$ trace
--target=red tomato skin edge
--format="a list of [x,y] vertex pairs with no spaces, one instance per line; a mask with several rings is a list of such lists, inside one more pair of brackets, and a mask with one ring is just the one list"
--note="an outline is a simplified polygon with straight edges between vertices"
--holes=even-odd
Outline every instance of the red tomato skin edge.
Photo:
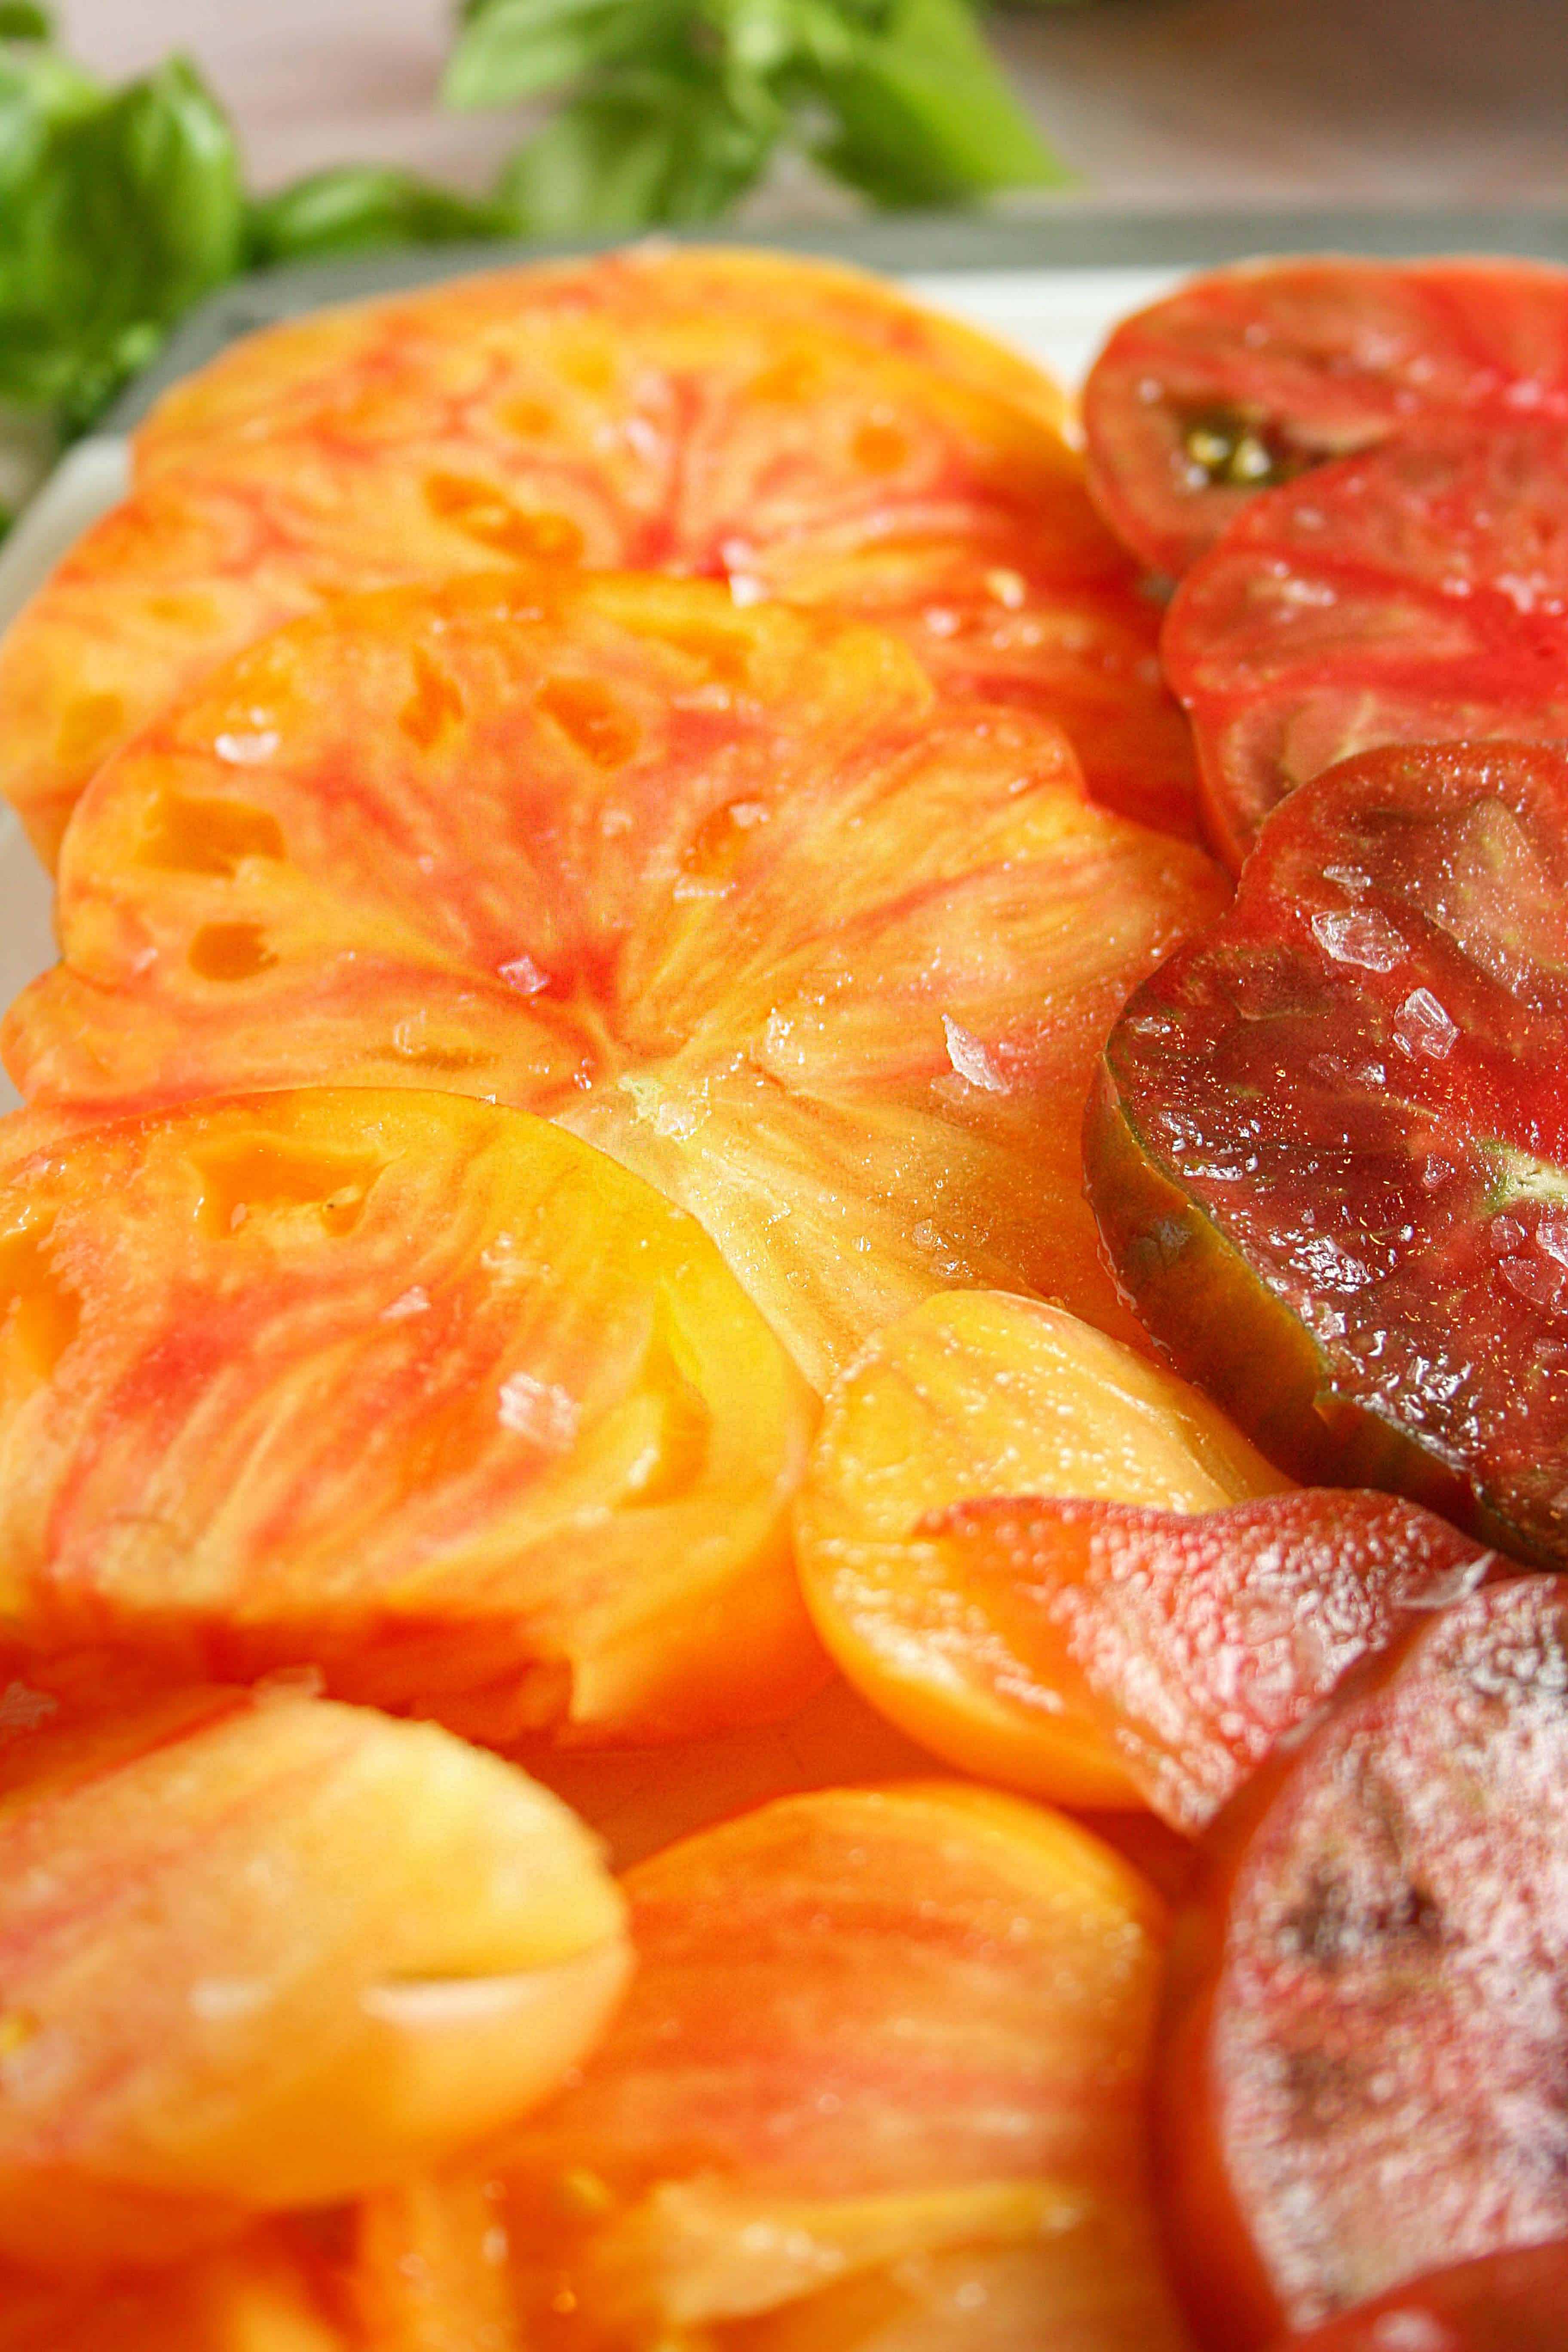
[[1085,1190],[1122,1297],[1179,1373],[1209,1393],[1276,1465],[1307,1486],[1371,1486],[1417,1502],[1482,1542],[1543,1569],[1563,1569],[1562,1558],[1533,1546],[1479,1496],[1469,1480],[1409,1433],[1333,1389],[1329,1368],[1301,1322],[1269,1295],[1239,1254],[1162,1170],[1145,1144],[1115,1080],[1114,1036],[1097,1074],[1082,1129]]

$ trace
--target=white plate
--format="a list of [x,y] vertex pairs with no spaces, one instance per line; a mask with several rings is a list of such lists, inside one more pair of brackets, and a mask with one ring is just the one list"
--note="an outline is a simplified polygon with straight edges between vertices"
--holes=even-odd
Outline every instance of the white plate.
[[[1184,274],[1175,269],[1114,268],[1110,269],[978,270],[909,276],[905,281],[916,296],[1018,347],[1066,383],[1076,386],[1114,320],[1158,297]],[[68,454],[0,551],[0,629],[8,625],[66,551],[93,520],[123,496],[129,480],[128,443],[101,435],[85,440]],[[48,883],[13,814],[0,814],[0,1003],[8,1003],[25,984],[56,960]],[[0,1109],[16,1107],[16,1096],[0,1073]]]

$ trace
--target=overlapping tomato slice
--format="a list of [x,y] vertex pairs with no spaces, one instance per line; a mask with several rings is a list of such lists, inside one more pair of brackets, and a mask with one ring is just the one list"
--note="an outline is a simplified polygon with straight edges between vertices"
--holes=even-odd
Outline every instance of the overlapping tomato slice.
[[1183,1833],[1195,1834],[1283,1735],[1306,1717],[1357,1659],[1386,1643],[1407,1609],[1434,1606],[1474,1585],[1489,1557],[1428,1512],[1380,1496],[1322,1489],[1280,1494],[1279,1476],[1197,1392],[1066,1315],[1020,1299],[963,1293],[928,1302],[881,1336],[833,1393],[796,1506],[796,1538],[805,1591],[821,1634],[847,1675],[888,1716],[958,1765],[1075,1805],[1147,1805]]
[[20,2272],[0,2273],[0,2352],[444,2352],[444,2347],[366,2338],[341,2320],[331,2277],[283,2231],[262,2226],[237,2245],[140,2276],[79,2277],[73,2283],[47,2282]]
[[1560,1580],[1541,1576],[1501,1581],[1427,1619],[1343,1694],[1303,1747],[1269,1763],[1216,1826],[1205,1886],[1173,1949],[1172,2033],[1163,2076],[1161,2179],[1170,2199],[1170,2238],[1212,2343],[1239,2352],[1321,2320],[1440,2266],[1563,2236],[1568,2207],[1560,2153],[1568,2053],[1561,1994],[1568,1961],[1568,1842],[1560,1794],[1568,1755],[1568,1626]]
[[160,709],[228,655],[333,593],[537,560],[710,574],[732,580],[736,596],[845,602],[904,635],[952,689],[1004,692],[1060,719],[1079,743],[1092,786],[1118,809],[1191,832],[1193,779],[1185,730],[1157,675],[1154,610],[1088,499],[1079,464],[1057,430],[1059,396],[1024,361],[850,273],[756,255],[648,252],[478,279],[282,329],[244,346],[169,398],[141,436],[139,491],[76,549],[0,652],[0,782],[51,862],[71,804],[96,766]]
[[219,1103],[43,1139],[26,1118],[7,1134],[0,1172],[0,1620],[35,1651],[104,1643],[222,1677],[309,1663],[342,1695],[426,1714],[497,1742],[531,1730],[586,1740],[693,1735],[789,1711],[822,1675],[789,1560],[786,1514],[814,1417],[805,1384],[697,1226],[642,1183],[555,1126],[451,1095],[326,1090]]
[[1430,414],[1568,415],[1568,271],[1516,260],[1443,260],[1398,264],[1336,257],[1258,262],[1196,278],[1117,327],[1090,374],[1083,401],[1090,479],[1101,506],[1127,543],[1158,571],[1179,574],[1217,538],[1252,496],[1320,463],[1377,444]]
[[1161,1951],[1159,1902],[1114,1855],[1061,1818],[986,1792],[945,1784],[841,1791],[783,1801],[668,1850],[626,1878],[639,1969],[616,2027],[581,2079],[502,2150],[528,2344],[640,2351],[674,2339],[761,2347],[983,2346],[1005,2352],[1099,2352],[1181,2345],[1149,2232],[1142,2148],[1144,2056]]
[[1568,736],[1568,421],[1509,418],[1479,427],[1473,419],[1431,421],[1252,504],[1181,585],[1163,636],[1167,675],[1194,719],[1211,836],[1237,866],[1270,808],[1299,783],[1351,754],[1388,742],[1499,738],[1546,740]]
[[996,705],[943,705],[901,645],[770,605],[738,613],[720,587],[646,578],[515,573],[342,602],[244,656],[102,773],[79,810],[62,867],[58,919],[67,961],[20,998],[5,1025],[7,1065],[35,1099],[102,1110],[307,1080],[447,1087],[551,1113],[696,1212],[816,1381],[898,1310],[943,1284],[986,1279],[1061,1294],[1088,1316],[1124,1324],[1082,1203],[1076,1130],[1096,1051],[1128,989],[1223,902],[1221,877],[1195,851],[1090,806],[1059,730]]
[[1112,1035],[1086,1136],[1089,1191],[1113,1257],[1150,1328],[1271,1454],[1303,1477],[1390,1486],[1432,1503],[1486,1539],[1551,1565],[1568,1558],[1568,1152],[1558,1075],[1568,1046],[1568,761],[1557,749],[1485,744],[1385,750],[1346,763],[1299,790],[1272,818],[1245,871],[1235,908],[1204,943],[1179,951],[1133,999]]
[[556,1800],[514,1769],[437,1730],[313,1699],[287,1686],[266,1693],[193,1687],[122,1714],[79,1716],[51,1689],[47,1673],[7,1689],[9,1733],[0,1767],[0,2249],[16,2263],[63,2272],[160,2262],[235,2230],[249,2212],[336,2201],[435,2161],[510,2120],[555,2086],[602,2032],[630,1968],[620,1899],[584,1830]]

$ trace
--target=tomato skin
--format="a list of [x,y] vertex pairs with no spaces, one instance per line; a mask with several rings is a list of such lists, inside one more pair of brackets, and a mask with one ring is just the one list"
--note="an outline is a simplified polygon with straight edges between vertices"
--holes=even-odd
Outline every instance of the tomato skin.
[[1305,2335],[1292,2335],[1279,2340],[1270,2352],[1560,2352],[1568,2333],[1568,2241],[1555,2241],[1456,2265],[1381,2296]]
[[[1084,414],[1091,488],[1113,527],[1152,568],[1177,576],[1205,551],[1265,484],[1383,440],[1419,416],[1439,411],[1568,409],[1568,273],[1543,264],[1479,259],[1403,264],[1322,257],[1254,263],[1201,277],[1121,324],[1108,341],[1085,387]],[[1190,455],[1186,436],[1209,417],[1251,434],[1258,452],[1253,480],[1214,478]]]
[[1239,867],[1269,809],[1290,790],[1343,758],[1387,742],[1495,738],[1549,741],[1568,735],[1568,423],[1551,417],[1474,420],[1426,419],[1385,443],[1251,502],[1183,582],[1167,615],[1162,646],[1167,676],[1194,720],[1208,834],[1230,866]]
[[1272,1458],[1309,1483],[1383,1486],[1426,1504],[1485,1541],[1549,1566],[1568,1557],[1563,1492],[1568,1436],[1558,1418],[1561,1297],[1553,1283],[1557,1196],[1568,1145],[1555,1079],[1568,1036],[1563,913],[1568,870],[1568,759],[1547,746],[1454,745],[1391,749],[1346,762],[1295,793],[1267,826],[1230,914],[1204,942],[1177,953],[1131,1002],[1108,1046],[1084,1133],[1089,1192],[1110,1255],[1134,1306],[1184,1372],[1208,1388]]
[[[1567,2207],[1542,2134],[1555,2101],[1565,2053],[1553,2002],[1568,1932],[1559,1811],[1550,1795],[1568,1741],[1560,1581],[1528,1575],[1501,1580],[1427,1619],[1352,1674],[1308,1736],[1272,1758],[1214,1824],[1172,1943],[1156,2094],[1156,2158],[1169,2251],[1199,2337],[1217,2352],[1247,2352],[1345,2314],[1406,2278],[1417,2282],[1444,2256],[1499,2257],[1563,2231]],[[1346,2335],[1346,2347],[1405,2339]]]

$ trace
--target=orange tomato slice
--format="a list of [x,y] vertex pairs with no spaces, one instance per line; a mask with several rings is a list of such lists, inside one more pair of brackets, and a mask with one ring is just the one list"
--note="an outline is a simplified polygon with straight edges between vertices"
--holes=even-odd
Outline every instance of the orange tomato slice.
[[1160,2273],[1143,2189],[1142,2118],[1147,2048],[1163,1939],[1159,1899],[1115,1854],[1065,1820],[1014,1800],[951,1784],[835,1791],[781,1801],[668,1850],[626,1877],[639,1969],[626,2004],[584,2077],[502,2148],[527,2342],[642,2352],[659,2343],[861,2345],[901,2315],[888,2341],[1025,2352],[1171,2352],[1184,2341]]
[[[19,2273],[0,2274],[0,2352],[383,2352],[341,2325],[331,2280],[281,2232],[268,2225],[253,2231],[236,2246],[139,2277],[82,2277],[70,2284],[43,2281]],[[416,2352],[446,2352],[446,2347],[420,2347]],[[385,2352],[405,2352],[395,2342]]]
[[0,2250],[16,2263],[61,2269],[158,2262],[234,2227],[248,2211],[338,2200],[432,2161],[510,2120],[554,2086],[599,2036],[628,1973],[623,1905],[589,1835],[560,1802],[513,1768],[429,1725],[401,1724],[283,1688],[258,1696],[209,1686],[95,1721],[48,1718],[6,1748],[0,1818]]
[[476,1737],[502,1743],[530,1730],[584,1740],[689,1736],[789,1711],[823,1674],[789,1563],[786,1516],[816,1411],[801,1378],[697,1226],[627,1172],[555,1126],[458,1097],[366,1090],[271,1095],[42,1140],[24,1118],[0,1150],[0,1627],[37,1649],[119,1645],[223,1678],[308,1662],[342,1695],[436,1716]]
[[1079,462],[1059,436],[1060,394],[1021,359],[853,274],[759,255],[641,253],[481,278],[282,329],[244,345],[169,398],[140,436],[141,488],[76,549],[0,651],[0,782],[51,861],[74,798],[105,756],[218,662],[332,593],[524,562],[613,565],[731,578],[737,598],[780,593],[816,603],[844,592],[843,562],[866,575],[858,588],[956,690],[977,680],[1062,719],[1111,805],[1192,832],[1194,782],[1184,725],[1158,680],[1155,609],[1088,498]]
[[1226,885],[1200,853],[1091,807],[1061,731],[1019,710],[938,703],[929,681],[894,640],[769,605],[737,612],[721,588],[648,577],[537,573],[343,600],[246,654],[103,772],[80,808],[60,871],[64,964],[21,997],[4,1027],[6,1063],[27,1096],[102,1113],[226,1090],[321,1081],[447,1087],[550,1113],[614,1154],[696,1213],[818,1384],[879,1326],[936,1287],[976,1280],[1043,1290],[1129,1332],[1082,1200],[1078,1130],[1096,1056],[1128,990],[1222,906]]
[[964,1769],[1079,1806],[1139,1806],[1147,1799],[1115,1736],[1114,1710],[1091,1705],[1080,1667],[1038,1627],[1016,1590],[1017,1560],[987,1580],[961,1539],[962,1506],[996,1497],[1067,1496],[1205,1513],[1289,1485],[1203,1395],[1129,1349],[1051,1306],[987,1293],[958,1293],[930,1300],[880,1335],[831,1396],[796,1506],[796,1544],[805,1592],[822,1638],[847,1676],[876,1707],[914,1738]]

